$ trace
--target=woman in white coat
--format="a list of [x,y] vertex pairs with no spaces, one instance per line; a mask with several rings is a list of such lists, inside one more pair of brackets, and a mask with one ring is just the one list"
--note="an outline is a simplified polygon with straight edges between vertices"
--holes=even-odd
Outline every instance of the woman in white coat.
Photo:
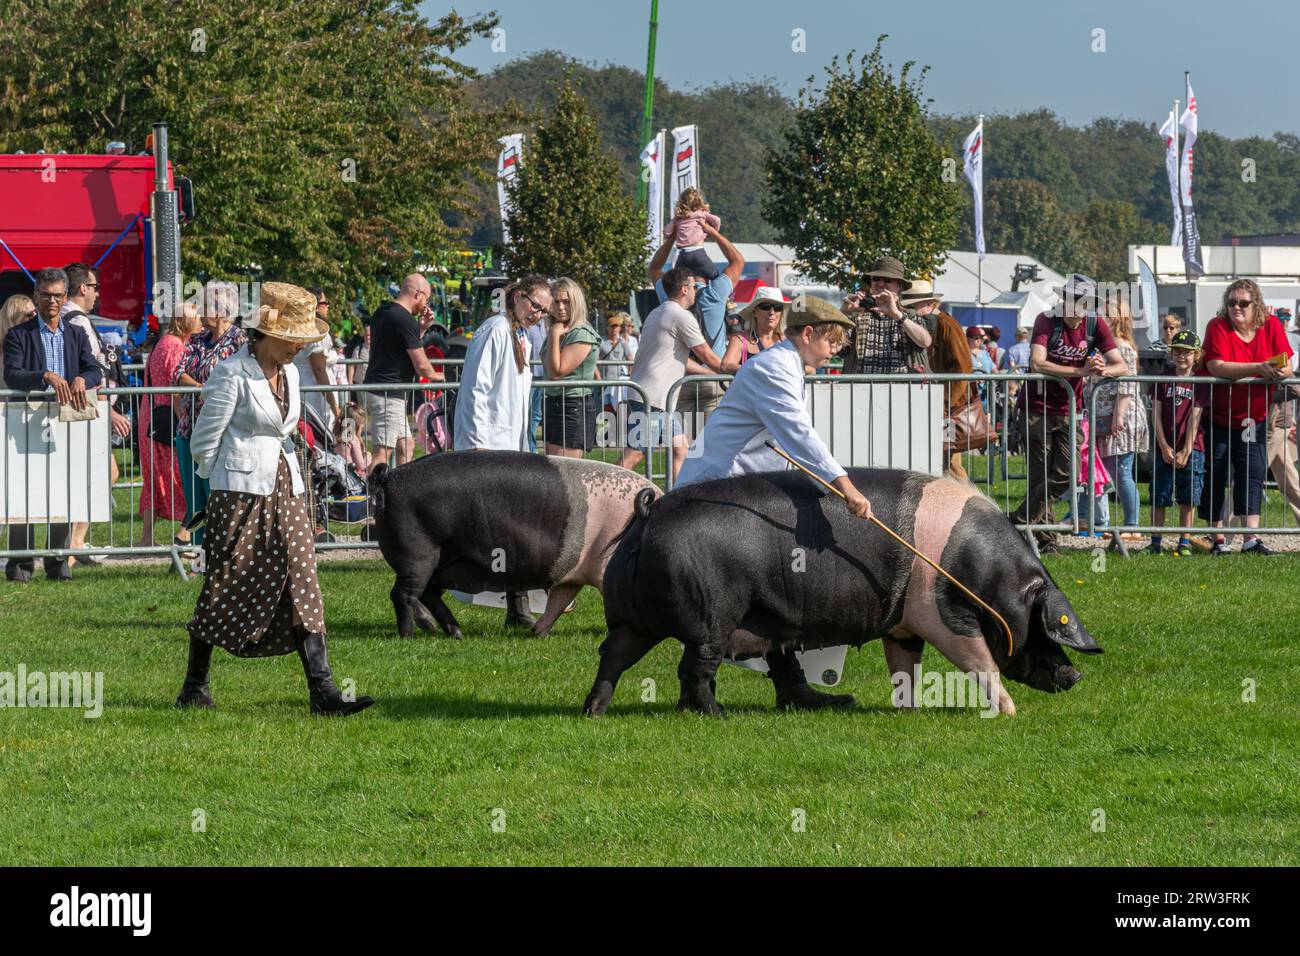
[[315,297],[302,288],[282,283],[263,283],[260,309],[244,323],[249,344],[215,367],[203,388],[203,405],[191,437],[191,451],[200,476],[209,480],[212,491],[206,507],[207,531],[201,553],[206,567],[204,581],[188,630],[190,635],[189,664],[177,706],[212,708],[208,671],[215,644],[240,657],[256,657],[298,652],[306,673],[312,714],[347,715],[373,704],[371,697],[346,700],[333,682],[326,649],[323,605],[317,579],[312,521],[303,501],[304,478],[296,441],[301,406],[293,357],[307,343],[319,340],[328,327],[315,318]]
[[[546,277],[531,275],[507,285],[504,290],[505,310],[490,317],[475,331],[467,351],[456,400],[454,419],[453,450],[528,451],[529,396],[532,381],[530,345],[525,332],[548,315],[552,305],[551,287]],[[529,611],[527,594],[507,593],[506,626],[533,626],[537,621]]]

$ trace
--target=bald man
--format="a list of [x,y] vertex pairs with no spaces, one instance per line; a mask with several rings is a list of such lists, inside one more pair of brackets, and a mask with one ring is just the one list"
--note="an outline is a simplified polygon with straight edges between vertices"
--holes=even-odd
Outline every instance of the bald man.
[[[417,375],[432,381],[442,381],[444,376],[435,372],[423,350],[422,337],[436,317],[427,307],[431,293],[429,282],[419,273],[412,273],[405,278],[395,299],[379,307],[371,317],[371,340],[370,359],[364,382],[368,386],[412,383]],[[365,402],[374,449],[371,468],[380,463],[387,463],[390,451],[396,450],[396,465],[406,464],[413,457],[414,443],[407,414],[408,390],[380,391],[365,392]]]

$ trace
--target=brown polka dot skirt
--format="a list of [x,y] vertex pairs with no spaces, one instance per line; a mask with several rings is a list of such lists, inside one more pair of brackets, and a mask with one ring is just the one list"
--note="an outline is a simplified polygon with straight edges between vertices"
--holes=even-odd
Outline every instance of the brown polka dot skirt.
[[281,454],[274,489],[270,496],[215,490],[208,501],[205,540],[206,573],[193,618],[187,625],[190,636],[223,648],[239,657],[275,656],[295,651],[295,626],[314,633],[325,633],[324,610],[317,577],[314,543],[314,527],[305,506],[306,496],[292,495],[292,476]]

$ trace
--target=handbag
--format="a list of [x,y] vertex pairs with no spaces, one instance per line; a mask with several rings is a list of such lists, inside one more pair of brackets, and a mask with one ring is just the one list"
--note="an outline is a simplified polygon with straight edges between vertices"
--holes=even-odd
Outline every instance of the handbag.
[[[173,407],[168,396],[155,394],[152,398],[153,402],[150,415],[150,420],[147,434],[150,439],[164,446],[173,446],[176,435],[176,424]],[[159,404],[159,399],[169,399],[163,403]]]
[[945,435],[952,434],[952,442],[945,441],[944,446],[946,453],[964,452],[982,448],[999,440],[998,430],[992,426],[981,402],[976,400],[966,404],[951,408],[948,417],[952,429],[945,428]]

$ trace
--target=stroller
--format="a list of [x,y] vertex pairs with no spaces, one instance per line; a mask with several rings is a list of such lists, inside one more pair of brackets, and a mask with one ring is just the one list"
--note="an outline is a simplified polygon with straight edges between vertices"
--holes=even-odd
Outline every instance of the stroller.
[[369,503],[365,479],[343,457],[336,453],[334,437],[315,410],[305,403],[301,407],[299,427],[307,447],[306,452],[309,473],[305,482],[311,496],[309,509],[317,526],[328,527],[329,522],[352,523],[361,522],[369,516]]

